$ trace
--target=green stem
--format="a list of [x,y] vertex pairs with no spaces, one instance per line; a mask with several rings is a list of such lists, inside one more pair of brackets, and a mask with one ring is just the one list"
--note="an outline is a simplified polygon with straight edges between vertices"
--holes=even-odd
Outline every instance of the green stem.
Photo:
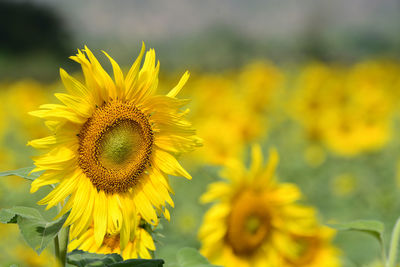
[[383,238],[383,236],[381,237],[382,239],[380,243],[381,243],[381,253],[383,266],[386,266],[387,259],[386,257],[386,253],[385,244]]
[[386,265],[386,267],[395,267],[397,258],[398,245],[400,236],[400,218],[398,218],[395,225],[393,229],[390,246],[389,250],[389,254],[388,259]]
[[60,257],[59,243],[59,239],[57,234],[54,239],[54,243],[55,255],[58,260]]
[[65,228],[62,228],[60,232],[59,233],[59,240],[59,258],[58,258],[60,262],[62,267],[66,266],[66,261],[67,249],[69,241],[69,226]]

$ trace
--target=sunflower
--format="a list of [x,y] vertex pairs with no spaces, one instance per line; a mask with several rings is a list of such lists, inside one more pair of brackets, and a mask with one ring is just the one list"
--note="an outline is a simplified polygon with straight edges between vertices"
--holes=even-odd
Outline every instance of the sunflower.
[[392,139],[393,125],[393,118],[398,101],[398,97],[391,89],[398,87],[398,79],[394,73],[398,73],[395,67],[377,62],[366,62],[349,68],[342,68],[319,64],[311,64],[302,71],[299,76],[290,109],[293,116],[302,124],[308,135],[309,141],[319,142],[340,156],[352,157],[364,153],[378,150],[385,146]]
[[290,241],[291,245],[286,247],[284,253],[284,261],[286,266],[299,267],[317,267],[321,266],[330,267],[335,267],[340,266],[339,257],[338,258],[339,252],[331,243],[332,240],[335,234],[335,230],[324,226],[320,226],[315,229],[314,233],[305,236],[299,235],[291,235]]
[[62,267],[58,260],[55,257],[47,248],[39,255],[27,245],[22,245],[20,244],[12,248],[12,254],[14,254],[15,261],[16,261],[20,264],[16,266],[21,266],[42,267]]
[[156,65],[155,51],[151,48],[146,54],[142,69],[140,66],[145,49],[144,44],[140,53],[125,77],[117,63],[106,53],[114,71],[114,80],[110,77],[87,47],[70,58],[81,65],[86,83],[81,83],[61,68],[60,75],[68,94],[54,94],[64,104],[48,104],[40,106],[40,110],[31,112],[29,114],[45,119],[47,127],[54,133],[50,136],[28,142],[32,147],[45,150],[45,154],[34,158],[36,167],[32,172],[43,171],[45,172],[31,184],[31,192],[37,191],[41,186],[59,183],[39,204],[46,205],[48,209],[60,203],[64,206],[57,216],[65,214],[70,210],[65,226],[71,225],[70,233],[72,239],[82,234],[89,226],[93,224],[94,240],[99,247],[102,243],[105,235],[117,229],[120,233],[121,246],[124,247],[135,233],[135,226],[130,223],[138,214],[147,222],[153,225],[158,224],[158,215],[162,214],[169,219],[166,203],[173,207],[174,203],[170,197],[171,189],[167,175],[181,176],[191,179],[190,175],[178,162],[176,158],[179,154],[192,150],[201,143],[190,123],[185,118],[188,111],[181,108],[189,101],[175,98],[189,78],[187,71],[175,87],[166,95],[156,95],[158,81],[159,61]]
[[[249,101],[242,101],[246,98],[239,91],[243,89],[247,89],[247,87],[236,88],[235,86],[239,82],[227,75],[215,75],[207,74],[192,82],[193,98],[197,99],[195,104],[194,102],[192,117],[198,127],[198,131],[204,140],[204,144],[207,149],[200,149],[195,152],[197,158],[193,158],[195,162],[214,164],[220,164],[229,159],[239,156],[243,149],[246,143],[259,139],[266,132],[267,124],[264,117],[259,112],[255,112],[254,109]],[[208,105],[212,102],[216,102],[219,105]],[[219,128],[219,132],[214,130]]]
[[209,189],[201,198],[201,202],[217,201],[205,215],[203,223],[199,231],[199,237],[202,244],[201,253],[213,263],[225,266],[285,266],[289,265],[287,257],[293,261],[297,260],[296,256],[287,251],[290,248],[298,247],[300,243],[295,237],[308,237],[314,234],[318,226],[313,208],[294,203],[301,197],[301,193],[295,185],[286,183],[281,184],[276,181],[274,173],[278,162],[278,156],[275,150],[271,151],[268,164],[264,168],[262,154],[259,146],[254,146],[252,150],[253,160],[249,171],[244,167],[242,163],[236,160],[228,163],[222,174],[228,182],[217,182],[210,185]]
[[126,260],[136,258],[150,259],[151,255],[149,251],[155,251],[155,246],[151,234],[145,230],[144,224],[141,224],[141,220],[140,216],[137,216],[135,221],[131,222],[133,227],[135,227],[135,232],[129,240],[125,248],[121,249],[120,242],[120,234],[115,228],[115,231],[105,235],[103,242],[100,246],[97,245],[94,236],[94,230],[92,226],[84,233],[69,244],[68,249],[70,251],[77,249],[99,254],[107,254],[116,253],[121,255]]

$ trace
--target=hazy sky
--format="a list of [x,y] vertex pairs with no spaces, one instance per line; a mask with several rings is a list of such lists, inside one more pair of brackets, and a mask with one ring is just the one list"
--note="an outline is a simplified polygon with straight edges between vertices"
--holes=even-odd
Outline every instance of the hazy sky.
[[131,64],[132,55],[136,55],[143,39],[148,46],[156,48],[161,62],[168,69],[217,69],[234,68],[253,60],[267,59],[276,62],[299,62],[313,58],[328,60],[352,62],[367,57],[379,56],[383,54],[400,55],[400,0],[235,0],[58,0],[18,0],[49,6],[59,14],[73,38],[73,43],[68,47],[81,48],[86,44],[94,50],[106,50],[119,62],[125,65]]
[[159,39],[199,32],[220,24],[229,26],[242,34],[256,38],[284,37],[301,33],[304,27],[317,21],[328,31],[335,32],[346,31],[353,28],[367,28],[377,31],[391,31],[395,25],[400,25],[400,2],[396,0],[266,0],[245,1],[241,0],[114,0],[89,0],[85,1],[73,0],[64,1],[44,0],[35,0],[35,2],[53,6],[62,16],[72,30],[83,38],[94,38],[99,39],[113,37],[124,40],[137,39]]

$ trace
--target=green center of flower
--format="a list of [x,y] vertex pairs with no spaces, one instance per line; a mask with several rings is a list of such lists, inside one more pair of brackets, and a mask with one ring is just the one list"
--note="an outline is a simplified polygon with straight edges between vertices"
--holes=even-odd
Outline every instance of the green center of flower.
[[226,235],[226,241],[231,246],[234,253],[238,255],[242,255],[246,256],[251,255],[259,249],[268,237],[271,229],[271,216],[269,210],[264,201],[262,196],[251,190],[247,190],[238,195],[233,204],[233,207],[228,219],[228,227]]
[[315,258],[320,246],[320,241],[318,237],[293,236],[293,240],[298,244],[294,249],[292,254],[286,258],[286,261],[290,263],[291,265],[296,266],[307,266]]
[[253,235],[256,234],[262,222],[261,221],[259,217],[252,215],[248,217],[246,222],[245,227],[248,232]]
[[122,121],[122,122],[111,127],[106,131],[99,143],[99,159],[103,166],[107,168],[113,168],[124,167],[125,164],[129,162],[130,158],[135,156],[140,149],[142,144],[142,140],[139,127],[137,123],[126,121]]

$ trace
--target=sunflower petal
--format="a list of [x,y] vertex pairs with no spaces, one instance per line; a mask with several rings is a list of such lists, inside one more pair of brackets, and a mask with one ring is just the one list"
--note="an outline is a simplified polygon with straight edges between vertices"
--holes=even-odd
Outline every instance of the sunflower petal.
[[187,70],[181,78],[177,85],[166,95],[169,97],[176,97],[176,96],[180,91],[186,83],[190,76],[189,72]]
[[166,152],[162,150],[158,149],[154,151],[154,159],[155,163],[163,172],[176,176],[182,176],[188,179],[192,178],[189,173],[185,170],[183,168],[173,156],[167,152]]

